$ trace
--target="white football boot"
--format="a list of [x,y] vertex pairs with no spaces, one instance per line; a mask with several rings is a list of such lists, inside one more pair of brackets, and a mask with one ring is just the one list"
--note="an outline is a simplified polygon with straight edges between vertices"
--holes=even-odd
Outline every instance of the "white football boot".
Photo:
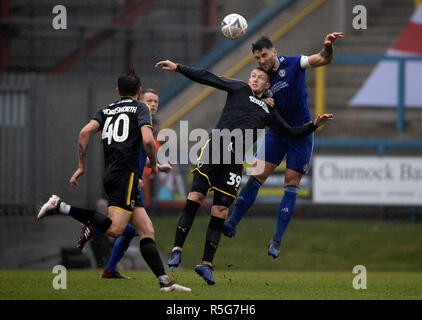
[[167,292],[178,291],[187,291],[187,292],[191,291],[191,289],[187,287],[182,286],[178,284],[177,284],[173,281],[167,276],[164,276],[162,280],[160,276],[160,280],[159,282],[160,286],[160,290]]
[[37,215],[37,220],[39,220],[47,216],[54,215],[60,215],[64,214],[60,212],[60,203],[62,202],[61,198],[56,195],[51,195],[48,201],[42,205]]

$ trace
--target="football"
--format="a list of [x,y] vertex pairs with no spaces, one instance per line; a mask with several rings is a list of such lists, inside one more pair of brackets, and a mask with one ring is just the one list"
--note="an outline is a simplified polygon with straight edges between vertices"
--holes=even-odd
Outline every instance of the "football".
[[238,14],[234,13],[233,13],[224,17],[221,24],[221,31],[224,36],[228,38],[233,40],[238,39],[242,37],[246,34],[248,26],[246,19],[242,16]]

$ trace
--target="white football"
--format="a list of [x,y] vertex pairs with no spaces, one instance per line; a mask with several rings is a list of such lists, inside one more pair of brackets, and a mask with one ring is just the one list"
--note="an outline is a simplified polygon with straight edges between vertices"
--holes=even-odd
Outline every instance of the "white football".
[[233,13],[228,15],[223,18],[221,25],[221,31],[224,36],[232,40],[241,38],[242,37],[246,34],[248,26],[246,19],[242,16],[238,14]]

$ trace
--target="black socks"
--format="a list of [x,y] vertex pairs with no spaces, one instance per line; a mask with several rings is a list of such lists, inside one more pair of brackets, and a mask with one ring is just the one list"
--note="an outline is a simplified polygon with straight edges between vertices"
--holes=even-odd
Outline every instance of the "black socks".
[[112,222],[107,216],[94,210],[90,210],[78,208],[72,206],[69,211],[69,215],[78,221],[91,227],[99,228],[104,234],[110,226]]
[[165,275],[165,270],[154,240],[150,238],[145,238],[141,240],[140,241],[140,250],[143,257],[145,261],[148,265],[157,278],[163,275]]
[[185,206],[180,214],[177,226],[174,244],[174,247],[183,247],[186,238],[192,225],[197,211],[200,206],[200,204],[194,201],[187,199]]
[[202,261],[212,262],[213,259],[218,246],[219,241],[221,237],[222,232],[225,219],[219,218],[215,216],[211,216],[211,217],[206,234],[206,240],[203,257]]

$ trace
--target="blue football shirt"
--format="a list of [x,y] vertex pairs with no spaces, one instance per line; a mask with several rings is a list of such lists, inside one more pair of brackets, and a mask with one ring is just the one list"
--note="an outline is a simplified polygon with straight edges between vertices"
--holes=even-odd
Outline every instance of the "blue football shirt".
[[308,96],[306,86],[306,72],[301,67],[300,63],[302,55],[296,56],[278,56],[279,61],[279,65],[278,69],[270,74],[270,81],[271,85],[270,90],[273,96],[277,110],[286,121],[292,126],[299,126],[312,120],[309,110],[308,101]]

